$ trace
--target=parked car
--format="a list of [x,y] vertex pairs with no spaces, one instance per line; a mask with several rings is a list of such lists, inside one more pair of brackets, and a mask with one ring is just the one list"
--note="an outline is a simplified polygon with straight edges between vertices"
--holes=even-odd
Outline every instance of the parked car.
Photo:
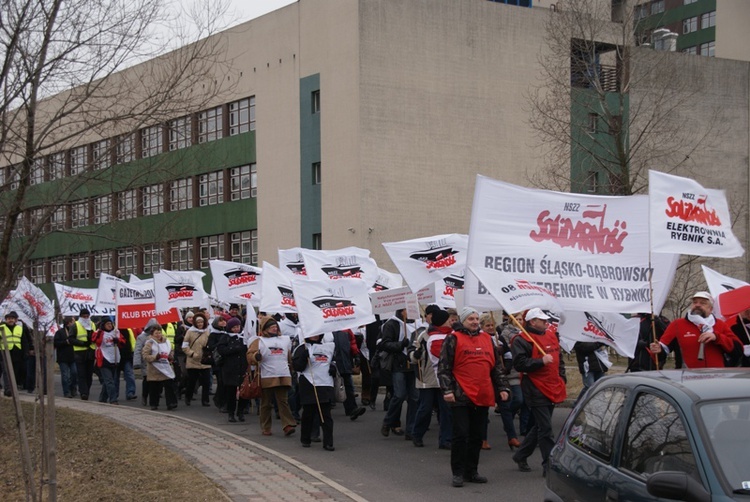
[[681,370],[629,373],[605,377],[594,385],[572,410],[554,446],[547,469],[545,497],[546,502],[577,501],[653,501],[678,500],[694,502],[750,501],[750,369],[733,368],[729,369]]

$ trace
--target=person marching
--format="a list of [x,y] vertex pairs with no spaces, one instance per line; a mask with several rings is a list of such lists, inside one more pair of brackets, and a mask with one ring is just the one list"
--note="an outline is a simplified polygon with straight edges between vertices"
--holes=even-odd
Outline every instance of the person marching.
[[90,390],[93,380],[96,346],[92,341],[92,337],[95,326],[90,317],[90,311],[84,308],[80,310],[78,319],[69,331],[70,338],[74,348],[74,356],[77,369],[78,385],[78,389],[82,400],[88,400]]
[[158,410],[161,390],[164,389],[166,403],[168,411],[177,408],[177,398],[175,392],[174,382],[175,374],[172,366],[173,358],[173,350],[170,343],[163,334],[161,325],[154,319],[150,319],[144,330],[149,336],[142,349],[142,358],[147,364],[147,372],[149,403],[152,410]]
[[238,421],[245,422],[244,413],[247,401],[243,399],[237,399],[237,390],[243,379],[248,367],[246,356],[246,348],[241,331],[241,323],[239,319],[233,317],[226,324],[227,331],[218,342],[217,349],[222,358],[218,368],[222,374],[223,390],[228,416],[228,421],[233,423]]
[[105,317],[100,321],[99,328],[92,336],[92,340],[98,348],[96,360],[96,364],[99,369],[102,380],[102,386],[99,398],[99,402],[107,402],[111,404],[118,404],[119,390],[119,365],[121,361],[120,349],[126,344],[125,338],[121,334],[110,317]]
[[202,392],[201,397],[202,405],[206,407],[210,406],[209,393],[211,378],[211,365],[206,364],[202,364],[203,353],[207,348],[209,333],[208,322],[206,317],[202,312],[194,315],[193,322],[193,326],[189,328],[185,335],[182,345],[182,349],[186,355],[186,366],[188,374],[188,383],[185,394],[185,405],[189,406],[194,394],[196,383],[200,383]]

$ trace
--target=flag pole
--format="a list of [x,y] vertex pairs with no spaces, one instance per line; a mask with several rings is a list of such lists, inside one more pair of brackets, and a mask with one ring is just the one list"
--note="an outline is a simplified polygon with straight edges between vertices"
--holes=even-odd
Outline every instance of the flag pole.
[[533,344],[539,351],[543,356],[548,355],[541,346],[525,329],[519,322],[515,317],[515,315],[511,314],[509,316],[520,330],[526,335],[527,339],[533,343]]

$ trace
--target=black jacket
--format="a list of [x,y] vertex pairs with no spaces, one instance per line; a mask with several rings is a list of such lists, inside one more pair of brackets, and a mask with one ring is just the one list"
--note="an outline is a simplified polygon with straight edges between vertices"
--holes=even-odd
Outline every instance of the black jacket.
[[412,371],[408,363],[408,359],[404,349],[410,345],[410,341],[409,336],[400,341],[403,329],[403,325],[394,319],[390,319],[381,326],[381,341],[378,346],[378,350],[390,354],[392,358],[391,372],[403,372]]
[[606,373],[608,369],[595,354],[597,350],[606,345],[599,342],[582,342],[580,341],[575,343],[574,348],[579,369],[579,372],[583,375],[585,374],[584,363],[588,362],[590,372]]
[[[525,374],[540,370],[545,366],[541,358],[536,358],[532,357],[534,353],[532,342],[526,339],[526,334],[518,333],[512,340],[511,344],[513,356],[513,367],[520,373]],[[547,406],[555,404],[535,386],[530,378],[525,378],[522,374],[521,383],[521,387],[523,394],[525,404],[530,407],[539,406]],[[567,382],[565,371],[564,358],[560,356],[559,361],[558,373],[563,380]],[[534,331],[527,327],[527,331],[534,337]]]
[[64,326],[55,333],[53,343],[56,350],[56,359],[58,363],[74,363],[74,352],[73,345],[69,338],[68,331]]
[[227,386],[238,386],[241,384],[248,367],[246,355],[247,349],[242,336],[235,336],[228,334],[224,334],[219,340],[216,349],[222,357],[222,361],[220,368],[223,380],[223,384]]
[[352,374],[352,369],[353,365],[351,353],[351,345],[348,331],[336,331],[332,333],[335,346],[334,359],[337,368],[340,374]]
[[[666,360],[667,354],[663,351],[659,353],[657,358],[659,367],[657,368],[653,357],[648,350],[649,345],[653,342],[651,319],[651,315],[641,315],[638,339],[634,354],[634,358],[628,360],[627,372],[649,371],[663,368]],[[661,338],[666,328],[665,324],[657,317],[654,317],[654,324],[657,341]],[[677,342],[670,345],[670,350],[680,350]]]

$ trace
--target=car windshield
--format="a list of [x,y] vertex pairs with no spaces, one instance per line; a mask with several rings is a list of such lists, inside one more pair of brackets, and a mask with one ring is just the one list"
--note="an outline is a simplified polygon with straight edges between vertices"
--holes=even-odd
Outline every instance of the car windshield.
[[710,446],[714,451],[721,470],[732,489],[736,493],[747,493],[746,490],[750,490],[750,465],[748,461],[750,449],[750,399],[704,403],[700,408],[700,414],[704,425],[710,439]]

